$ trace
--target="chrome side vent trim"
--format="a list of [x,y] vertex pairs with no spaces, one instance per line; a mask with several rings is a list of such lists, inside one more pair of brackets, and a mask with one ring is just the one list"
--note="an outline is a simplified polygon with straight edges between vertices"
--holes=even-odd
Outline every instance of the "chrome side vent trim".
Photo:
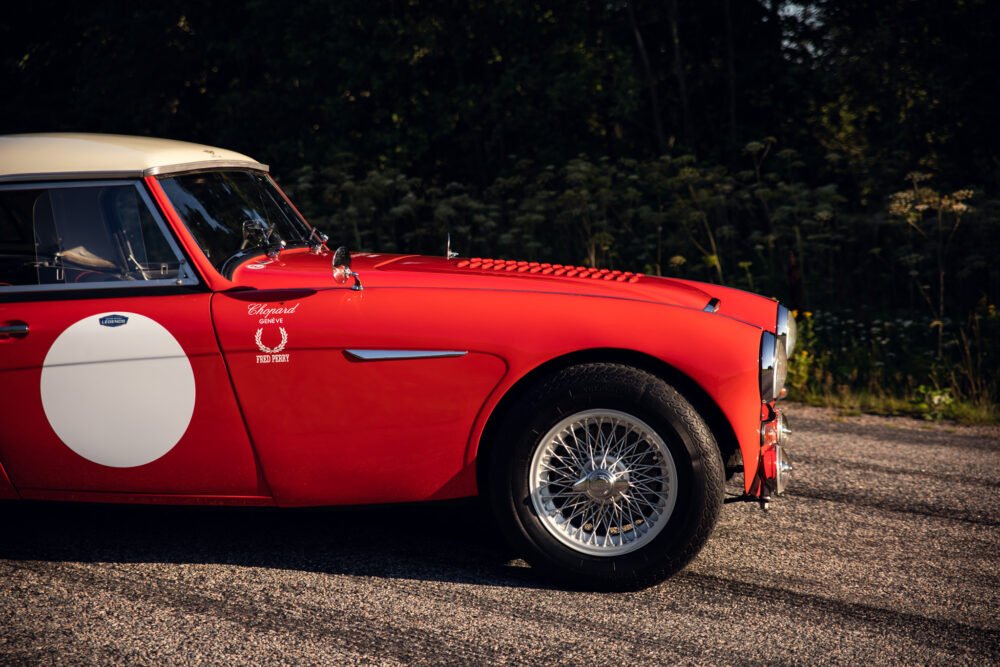
[[345,354],[349,357],[361,361],[376,361],[458,357],[467,355],[469,351],[447,350],[399,350],[377,349],[346,349]]

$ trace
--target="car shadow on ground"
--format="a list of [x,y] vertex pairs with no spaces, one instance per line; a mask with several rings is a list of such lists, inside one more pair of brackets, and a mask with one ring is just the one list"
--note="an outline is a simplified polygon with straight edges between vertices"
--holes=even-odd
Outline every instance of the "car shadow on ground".
[[178,507],[31,502],[0,502],[0,559],[22,561],[207,564],[221,564],[357,576],[413,579],[514,587],[549,588],[541,576],[516,558],[499,535],[494,521],[476,499],[420,505],[307,509]]

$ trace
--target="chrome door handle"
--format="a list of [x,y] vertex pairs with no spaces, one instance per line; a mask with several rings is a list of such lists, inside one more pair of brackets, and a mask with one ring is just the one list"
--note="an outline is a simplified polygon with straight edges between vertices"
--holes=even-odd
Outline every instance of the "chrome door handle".
[[7,337],[23,337],[29,334],[29,325],[25,323],[18,323],[14,324],[11,324],[0,326],[0,337],[4,338]]

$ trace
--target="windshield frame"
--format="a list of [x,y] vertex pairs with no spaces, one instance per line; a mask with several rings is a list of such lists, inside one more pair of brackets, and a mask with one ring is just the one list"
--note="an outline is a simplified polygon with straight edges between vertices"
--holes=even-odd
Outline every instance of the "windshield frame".
[[[268,172],[248,167],[235,168],[225,167],[202,169],[152,176],[145,179],[164,208],[169,208],[173,215],[169,216],[178,227],[177,233],[183,237],[187,237],[204,260],[201,268],[206,271],[212,271],[229,283],[236,269],[247,261],[265,254],[278,253],[281,249],[309,247],[314,244],[314,229]],[[250,174],[266,183],[270,202],[260,201],[261,210],[273,207],[285,218],[280,231],[278,221],[270,224],[271,233],[278,231],[277,238],[285,242],[279,246],[277,242],[236,249],[221,260],[211,257],[205,246],[202,232],[188,223],[181,206],[170,194],[172,184],[164,182],[210,173],[233,174]],[[204,214],[210,215],[200,198],[191,195]],[[212,218],[210,225],[226,228],[224,224]],[[282,234],[287,234],[290,228],[293,238],[282,239]],[[271,223],[267,216],[258,216],[264,223]],[[233,233],[233,229],[229,226],[228,232]],[[263,196],[264,192],[260,190],[259,195]]]

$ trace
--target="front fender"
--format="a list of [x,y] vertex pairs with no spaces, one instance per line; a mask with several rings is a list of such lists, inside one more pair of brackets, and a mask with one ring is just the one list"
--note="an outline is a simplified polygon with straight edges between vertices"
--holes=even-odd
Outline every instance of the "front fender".
[[[635,352],[657,359],[694,382],[713,401],[730,424],[742,454],[747,491],[756,474],[760,455],[760,427],[759,356],[761,329],[757,326],[709,312],[637,301],[556,295],[537,295],[542,298],[517,299],[520,303],[518,318],[522,325],[515,340],[495,340],[494,352],[506,360],[509,371],[488,400],[477,421],[466,459],[474,462],[484,430],[504,397],[535,370],[562,357],[590,350],[618,350]],[[493,297],[502,303],[507,300],[499,294]]]

